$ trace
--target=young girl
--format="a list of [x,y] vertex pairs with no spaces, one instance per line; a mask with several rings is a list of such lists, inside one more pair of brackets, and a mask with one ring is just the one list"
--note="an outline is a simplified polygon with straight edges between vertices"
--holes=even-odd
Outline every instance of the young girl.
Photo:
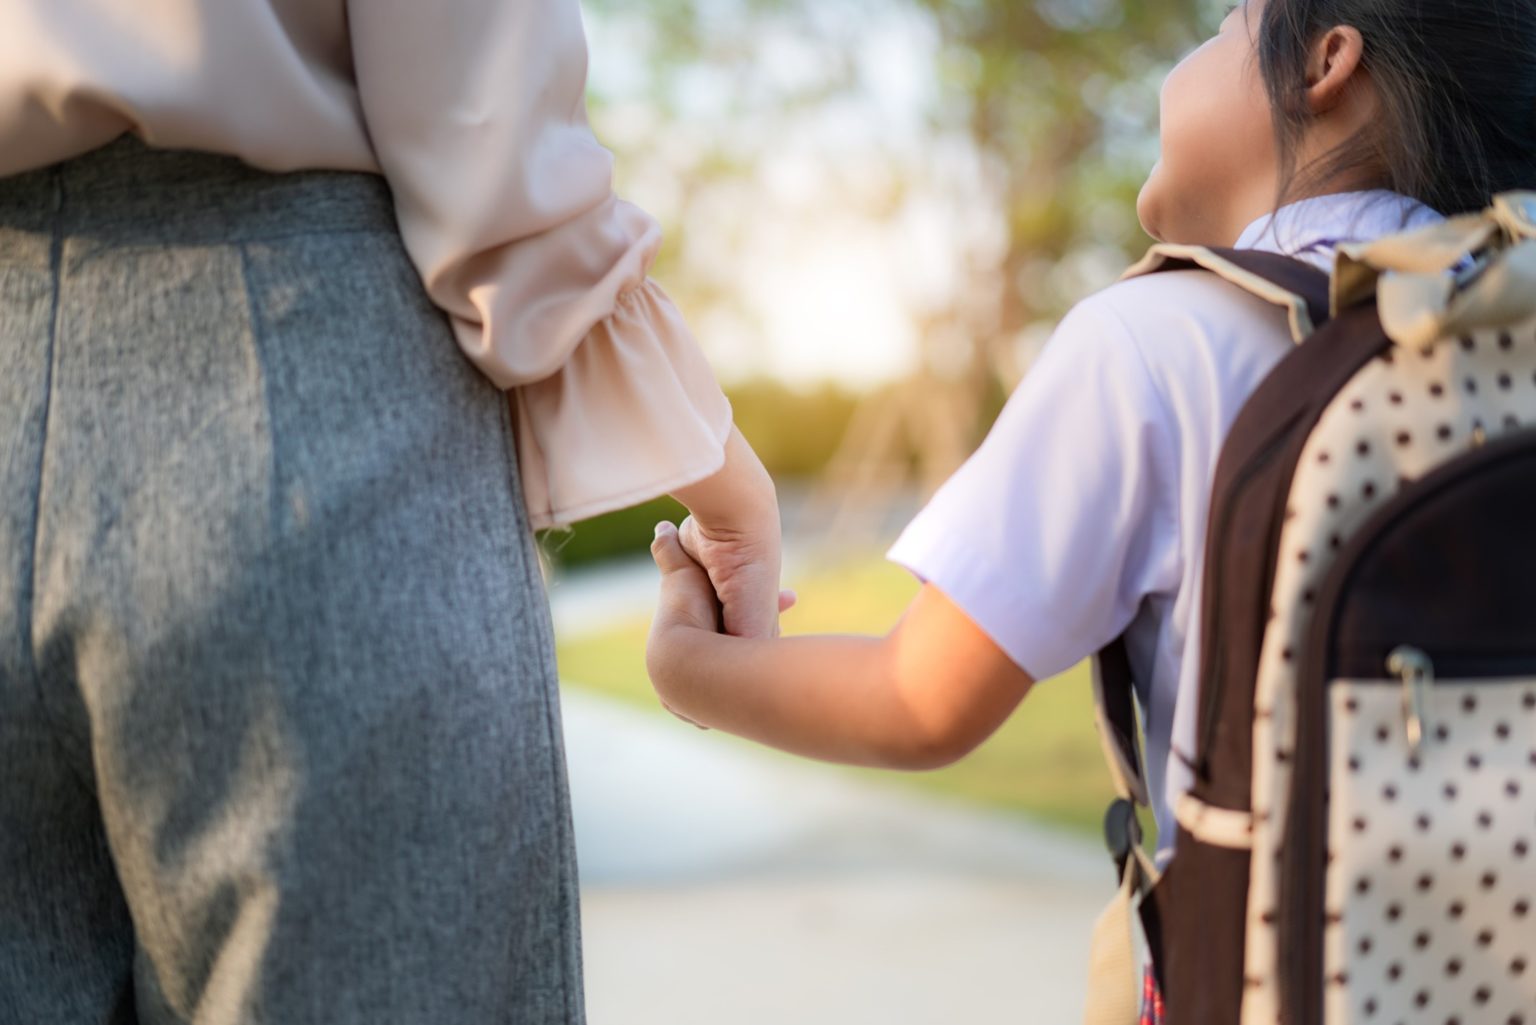
[[[1146,726],[1148,768],[1164,861],[1175,837],[1171,806],[1190,781],[1184,764],[1193,742],[1201,575],[1208,494],[1224,436],[1246,399],[1293,344],[1280,311],[1211,275],[1190,271],[1126,280],[1088,298],[1067,316],[980,449],[907,528],[888,555],[925,582],[899,623],[884,637],[743,638],[716,633],[712,584],[691,558],[697,532],[659,524],[653,552],[663,574],[661,604],[651,633],[648,667],[661,700],[682,717],[804,755],[862,765],[924,770],[953,762],[988,738],[1037,681],[1062,672],[1126,631]],[[1482,209],[1497,191],[1536,187],[1536,0],[1249,0],[1228,13],[1217,34],[1172,71],[1162,91],[1161,156],[1141,194],[1137,212],[1147,232],[1162,241],[1283,251],[1327,270],[1336,246],[1422,225],[1446,214]]]

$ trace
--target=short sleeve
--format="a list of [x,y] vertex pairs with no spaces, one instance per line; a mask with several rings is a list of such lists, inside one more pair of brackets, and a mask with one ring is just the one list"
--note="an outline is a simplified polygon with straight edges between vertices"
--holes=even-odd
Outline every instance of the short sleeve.
[[1181,565],[1176,503],[1175,428],[1129,328],[1111,311],[1089,298],[1063,320],[977,452],[949,479],[896,540],[887,557],[945,593],[1024,670],[1037,680],[1056,675],[1092,654],[1125,630],[1148,595],[1178,587]]
[[372,148],[393,192],[403,240],[432,300],[448,314],[461,349],[514,403],[523,490],[535,528],[558,525],[641,501],[703,478],[722,466],[732,412],[698,346],[672,301],[646,276],[660,244],[659,226],[647,214],[613,194],[611,157],[590,131],[585,110],[586,47],[577,0],[348,0],[348,16],[359,97]]

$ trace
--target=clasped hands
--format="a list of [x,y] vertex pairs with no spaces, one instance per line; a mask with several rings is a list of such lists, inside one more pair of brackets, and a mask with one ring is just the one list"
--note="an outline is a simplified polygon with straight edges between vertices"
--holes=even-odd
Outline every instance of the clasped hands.
[[[679,527],[667,522],[658,523],[651,551],[661,573],[661,591],[647,646],[647,666],[654,682],[673,676],[671,662],[684,656],[686,644],[667,643],[685,631],[721,632],[740,637],[776,637],[779,633],[779,614],[794,606],[794,593],[780,589],[781,529],[774,482],[736,429],[726,443],[724,467],[709,478],[674,493],[691,511]],[[673,714],[697,726],[705,727],[668,706]]]

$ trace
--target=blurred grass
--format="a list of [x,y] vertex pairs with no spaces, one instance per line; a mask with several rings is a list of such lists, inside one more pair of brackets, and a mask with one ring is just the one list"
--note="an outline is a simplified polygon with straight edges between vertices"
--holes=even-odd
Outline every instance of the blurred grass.
[[[841,770],[884,785],[904,785],[989,808],[1026,814],[1097,838],[1105,808],[1112,795],[1095,734],[1088,667],[1085,663],[1054,679],[1038,683],[1008,722],[976,752],[955,766],[929,773],[903,773],[849,768]],[[829,565],[792,582],[800,603],[783,620],[785,634],[858,632],[880,634],[890,629],[917,590],[918,584],[905,570],[876,556]],[[643,653],[647,622],[642,620],[613,630],[560,640],[559,653],[561,675],[568,683],[667,715],[655,698],[643,671]]]

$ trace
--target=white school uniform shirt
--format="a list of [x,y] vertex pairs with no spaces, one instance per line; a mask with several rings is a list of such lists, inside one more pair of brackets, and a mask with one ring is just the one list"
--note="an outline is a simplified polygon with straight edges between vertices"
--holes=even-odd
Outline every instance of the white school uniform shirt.
[[[888,550],[888,558],[940,589],[1036,681],[1060,674],[1126,632],[1146,733],[1146,769],[1159,835],[1159,861],[1171,854],[1175,829],[1172,807],[1193,781],[1186,760],[1193,755],[1199,667],[1200,595],[1210,492],[1223,441],[1243,404],[1293,344],[1283,311],[1204,271],[1176,271],[1122,281],[1082,301],[1064,318],[976,453],[949,479]],[[1236,247],[1287,253],[1328,270],[1338,243],[1367,240],[1441,219],[1432,209],[1396,193],[1374,190],[1306,199],[1252,222]]]

